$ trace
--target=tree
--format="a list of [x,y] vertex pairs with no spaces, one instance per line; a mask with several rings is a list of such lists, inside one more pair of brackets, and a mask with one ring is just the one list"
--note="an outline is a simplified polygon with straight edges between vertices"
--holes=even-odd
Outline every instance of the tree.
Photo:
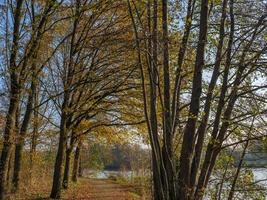
[[[231,125],[230,120],[238,111],[234,109],[237,101],[240,97],[239,89],[243,84],[247,84],[246,80],[260,69],[254,66],[261,63],[266,48],[263,44],[257,51],[253,46],[263,39],[262,31],[266,28],[263,22],[266,17],[265,15],[257,15],[256,24],[247,32],[237,32],[245,26],[241,21],[236,25],[237,6],[233,1],[225,1],[213,3],[204,0],[199,2],[187,1],[187,8],[185,26],[182,26],[183,34],[178,55],[178,66],[170,66],[170,72],[175,71],[174,75],[168,73],[172,55],[168,53],[168,46],[171,42],[166,40],[168,36],[168,27],[166,21],[168,13],[168,4],[165,0],[160,5],[162,9],[162,40],[151,46],[150,35],[150,11],[151,2],[147,1],[148,38],[144,36],[145,30],[142,24],[144,20],[140,15],[143,11],[132,1],[128,1],[129,13],[132,21],[133,29],[136,39],[137,62],[140,68],[140,77],[143,87],[144,113],[146,117],[152,152],[154,185],[154,199],[203,199],[207,185],[212,174],[217,157],[220,153],[222,144],[229,139],[228,133]],[[183,74],[186,70],[185,61],[187,57],[186,50],[190,48],[190,42],[197,45],[192,72],[193,76]],[[153,58],[151,51],[152,46],[156,48],[158,44],[162,44],[162,52]],[[155,63],[162,63],[163,72],[154,67]],[[157,111],[162,113],[162,124],[157,118]],[[248,59],[243,58],[248,52],[255,52]],[[211,70],[211,79],[202,76],[203,73],[210,73]],[[157,25],[157,10],[153,20],[154,26]],[[196,31],[191,29],[193,22],[198,24]],[[182,86],[184,80],[189,81],[189,87]],[[189,36],[198,32],[198,40]],[[177,145],[179,153],[174,151],[173,144]],[[153,61],[145,63],[146,56]],[[158,4],[156,0],[152,5],[157,8]],[[180,158],[170,156],[177,153]],[[207,150],[204,144],[209,140]],[[204,161],[200,156],[205,152]],[[176,171],[173,162],[177,166],[178,176]],[[156,108],[158,98],[160,107]],[[195,15],[199,9],[200,15]],[[177,130],[177,125],[183,128]],[[184,91],[191,95],[184,95]],[[255,88],[266,87],[263,85]],[[221,17],[218,23],[219,13]],[[253,80],[249,84],[254,85]],[[213,129],[207,128],[212,125]],[[229,7],[229,14],[226,8]],[[162,54],[162,59],[158,62]],[[143,45],[147,42],[148,46]]]

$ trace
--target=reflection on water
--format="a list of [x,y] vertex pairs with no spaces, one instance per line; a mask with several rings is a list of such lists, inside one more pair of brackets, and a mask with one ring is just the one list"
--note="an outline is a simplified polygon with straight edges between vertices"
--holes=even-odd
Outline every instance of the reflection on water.
[[254,181],[266,187],[267,189],[267,168],[256,168],[252,169],[252,170],[254,177]]

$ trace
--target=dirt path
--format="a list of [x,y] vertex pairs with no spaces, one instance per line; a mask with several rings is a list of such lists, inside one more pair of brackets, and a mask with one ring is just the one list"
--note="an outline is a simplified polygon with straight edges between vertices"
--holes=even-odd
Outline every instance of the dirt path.
[[[60,199],[67,200],[142,200],[139,196],[131,192],[133,188],[129,186],[123,186],[116,183],[110,180],[104,179],[97,179],[81,178],[77,184],[71,185],[67,191],[62,190],[62,198]],[[50,184],[43,184],[43,188],[37,188],[34,190],[30,190],[20,194],[13,196],[11,196],[11,200],[52,200],[48,197],[50,193]]]
[[84,178],[80,180],[79,184],[65,192],[62,199],[71,200],[140,200],[140,198],[136,195],[130,192],[131,188],[126,186],[122,186],[115,183],[109,180],[89,179]]

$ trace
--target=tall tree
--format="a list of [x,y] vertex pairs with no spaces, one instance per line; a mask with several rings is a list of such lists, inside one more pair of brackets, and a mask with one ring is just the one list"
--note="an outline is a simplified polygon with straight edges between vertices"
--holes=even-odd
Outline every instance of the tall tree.
[[10,64],[10,94],[9,107],[6,122],[4,134],[4,143],[3,148],[1,153],[0,172],[0,199],[2,200],[6,199],[6,191],[7,193],[6,183],[9,157],[11,152],[13,132],[15,127],[15,123],[16,111],[18,107],[19,101],[18,96],[19,98],[19,93],[20,87],[18,83],[18,76],[16,72],[17,68],[16,62],[18,49],[19,49],[18,45],[19,39],[20,26],[22,14],[22,7],[23,1],[21,0],[17,0],[14,15],[13,37],[12,48],[10,55],[9,66]]

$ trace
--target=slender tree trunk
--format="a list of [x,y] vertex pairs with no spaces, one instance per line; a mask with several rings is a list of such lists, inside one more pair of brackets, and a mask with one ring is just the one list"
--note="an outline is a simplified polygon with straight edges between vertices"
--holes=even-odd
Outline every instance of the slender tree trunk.
[[152,158],[153,167],[152,168],[153,172],[154,194],[154,199],[156,200],[160,200],[163,198],[162,193],[158,192],[163,190],[162,183],[162,176],[160,172],[161,165],[160,162],[163,162],[159,158],[160,150],[158,140],[158,133],[157,110],[157,96],[158,68],[157,70],[158,62],[158,8],[158,4],[157,0],[153,0],[153,17],[152,40],[152,63],[150,73],[150,114],[151,130],[152,140],[154,140],[150,143],[153,143]]
[[30,157],[30,177],[32,180],[32,177],[34,169],[34,165],[36,153],[37,141],[38,136],[39,122],[38,106],[39,102],[38,91],[36,91],[34,101],[34,108],[35,108],[33,112],[34,119],[33,122],[33,131],[31,136],[31,140]]
[[163,133],[163,146],[162,148],[163,152],[163,156],[164,166],[167,173],[167,179],[166,192],[166,196],[168,196],[168,199],[173,200],[176,198],[176,193],[175,189],[174,178],[175,174],[172,162],[172,126],[170,98],[170,86],[169,63],[169,54],[168,21],[168,1],[166,0],[162,0],[162,19],[163,41],[163,67],[164,89],[164,99],[163,120],[163,124],[164,128]]
[[75,154],[73,164],[72,179],[73,182],[77,182],[78,172],[80,164],[79,162],[80,160],[80,153],[81,143],[82,145],[81,141],[80,141],[77,146],[75,152]]
[[243,151],[239,161],[237,169],[235,174],[234,179],[232,183],[228,198],[228,200],[233,200],[237,181],[243,164],[244,158],[246,154],[246,150],[247,150],[249,144],[249,140],[251,133],[252,129],[253,129],[255,117],[253,117],[251,125],[249,129],[248,138],[246,142],[245,143]]
[[[222,193],[224,188],[224,182],[227,181],[226,176],[227,176],[228,168],[229,167],[230,167],[231,160],[229,159],[227,162],[225,167],[224,172],[221,178],[221,183],[220,181],[219,186],[217,194],[217,200],[221,200]],[[236,146],[231,150],[231,154],[230,154],[232,157],[234,150],[235,152]]]
[[[162,180],[165,180],[167,178],[165,169],[164,168],[162,160],[162,153],[159,141],[157,127],[157,122],[156,117],[157,119],[156,104],[156,90],[151,89],[157,86],[155,79],[155,77],[157,81],[157,68],[154,66],[157,61],[157,36],[157,20],[157,0],[154,0],[153,7],[154,12],[153,13],[153,25],[152,38],[153,48],[152,52],[153,56],[153,64],[150,71],[150,99],[150,104],[148,104],[147,97],[145,82],[145,73],[142,62],[139,34],[135,21],[131,7],[131,4],[129,0],[127,0],[129,11],[130,16],[132,21],[134,31],[136,43],[138,56],[138,65],[140,69],[142,85],[142,90],[144,105],[144,114],[146,119],[149,135],[152,152],[153,175],[154,193],[154,198],[158,200],[165,200],[165,195],[164,186]],[[148,108],[150,108],[150,112],[149,114]]]
[[192,19],[194,11],[195,0],[188,0],[187,12],[185,25],[185,29],[184,31],[182,40],[178,55],[177,66],[178,64],[175,74],[176,74],[174,86],[174,90],[172,100],[172,134],[174,134],[177,126],[179,122],[179,113],[180,97],[180,93],[182,77],[181,75],[182,73],[182,68],[186,51],[189,37],[191,30],[192,23]]
[[[156,85],[157,79],[156,74],[157,60],[157,56],[155,56],[157,51],[157,45],[155,37],[157,37],[157,33],[156,28],[157,30],[157,24],[154,18],[153,23],[154,27],[153,28],[153,36],[151,33],[151,2],[152,1],[148,0],[147,7],[147,11],[148,31],[148,50],[149,54],[148,57],[149,63],[148,61],[148,66],[150,69],[150,77],[149,75],[150,81],[150,117],[152,120],[153,125],[151,125],[151,129],[155,132],[157,132],[157,122],[155,114],[156,102]],[[153,174],[152,179],[152,185],[153,199],[158,200],[160,199],[160,196],[158,192],[161,186],[158,180],[160,176],[158,173],[157,169],[157,165],[155,155],[154,153],[151,153],[151,158],[152,158],[151,162],[154,163],[151,165]],[[152,36],[153,38],[153,49],[153,53],[152,52]],[[154,5],[154,14],[157,9]],[[153,117],[152,116],[152,112],[153,114],[154,112]]]
[[248,148],[249,140],[247,140],[247,143],[246,141],[245,146],[242,153],[238,166],[236,172],[234,176],[234,179],[232,183],[228,198],[228,200],[232,200],[234,198],[234,194],[237,181],[242,167],[243,162],[246,152],[247,146]]
[[78,177],[83,177],[83,172],[82,161],[81,150],[81,146],[80,148],[80,153],[79,158],[78,171]]
[[[222,57],[222,53],[224,41],[225,34],[224,27],[226,16],[227,0],[224,0],[222,4],[222,12],[220,26],[220,33],[219,42],[216,55],[216,59],[214,68],[211,80],[209,86],[207,95],[204,107],[204,115],[202,119],[199,127],[197,131],[197,142],[195,147],[194,156],[192,163],[191,170],[191,179],[190,181],[191,187],[195,189],[195,186],[197,177],[197,173],[199,169],[199,166],[201,158],[202,151],[205,135],[206,129],[208,122],[209,116],[212,100],[214,89],[216,85],[220,72],[220,66]],[[194,192],[191,193],[191,198],[193,198]]]
[[30,171],[32,172],[34,169],[34,165],[36,153],[37,141],[37,134],[38,134],[36,130],[34,130],[33,133],[31,140],[31,144],[30,155]]

